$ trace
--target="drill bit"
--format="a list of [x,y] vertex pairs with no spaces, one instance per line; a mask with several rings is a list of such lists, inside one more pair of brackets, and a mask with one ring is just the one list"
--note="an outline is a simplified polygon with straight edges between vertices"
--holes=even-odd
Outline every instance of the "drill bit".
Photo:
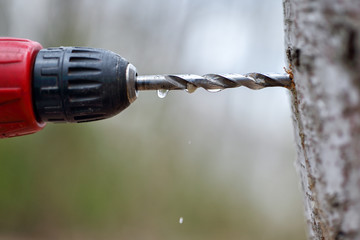
[[201,76],[192,74],[172,75],[149,75],[137,76],[136,83],[136,90],[185,90],[189,92],[193,92],[200,87],[212,92],[219,91],[228,88],[233,88],[243,86],[255,90],[267,87],[283,87],[290,88],[291,84],[291,77],[287,74],[271,74],[249,73],[244,75],[238,74],[208,74]]

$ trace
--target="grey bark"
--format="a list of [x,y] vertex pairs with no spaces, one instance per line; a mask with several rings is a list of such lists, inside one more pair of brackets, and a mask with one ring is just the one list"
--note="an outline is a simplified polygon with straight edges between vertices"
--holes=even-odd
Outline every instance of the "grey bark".
[[298,153],[297,166],[304,195],[305,215],[307,221],[309,239],[360,239],[360,0],[283,0],[285,23],[285,39],[287,59],[294,76],[294,87],[292,91],[292,101],[293,119]]

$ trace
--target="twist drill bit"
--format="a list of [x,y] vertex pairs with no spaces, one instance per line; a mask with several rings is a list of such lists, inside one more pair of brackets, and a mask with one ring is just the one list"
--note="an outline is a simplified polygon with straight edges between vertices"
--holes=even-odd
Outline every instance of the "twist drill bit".
[[249,73],[244,75],[238,74],[207,74],[202,76],[190,74],[174,75],[150,75],[138,76],[136,80],[136,90],[186,90],[191,93],[200,87],[210,91],[217,91],[228,88],[233,88],[243,86],[255,90],[267,87],[282,87],[291,88],[291,77],[287,74],[271,74]]

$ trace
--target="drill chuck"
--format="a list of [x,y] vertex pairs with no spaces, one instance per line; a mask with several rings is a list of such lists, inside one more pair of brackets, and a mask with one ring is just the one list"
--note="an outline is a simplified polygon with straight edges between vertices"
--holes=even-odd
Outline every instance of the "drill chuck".
[[40,50],[36,57],[33,72],[33,97],[35,114],[39,121],[46,122],[86,122],[104,119],[115,115],[126,108],[136,97],[135,83],[136,75],[136,69],[123,58],[113,52],[101,49],[77,47],[60,47]]

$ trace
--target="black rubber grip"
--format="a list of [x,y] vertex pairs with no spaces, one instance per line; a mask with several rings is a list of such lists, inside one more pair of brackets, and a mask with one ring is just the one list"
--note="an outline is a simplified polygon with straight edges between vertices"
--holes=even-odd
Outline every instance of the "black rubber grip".
[[126,74],[126,70],[128,63],[125,59],[110,51],[99,49],[76,47],[62,47],[54,48],[42,49],[38,54],[35,61],[33,72],[33,98],[36,114],[39,120],[47,122],[86,122],[104,119],[115,115],[127,107],[130,103],[127,95]]

